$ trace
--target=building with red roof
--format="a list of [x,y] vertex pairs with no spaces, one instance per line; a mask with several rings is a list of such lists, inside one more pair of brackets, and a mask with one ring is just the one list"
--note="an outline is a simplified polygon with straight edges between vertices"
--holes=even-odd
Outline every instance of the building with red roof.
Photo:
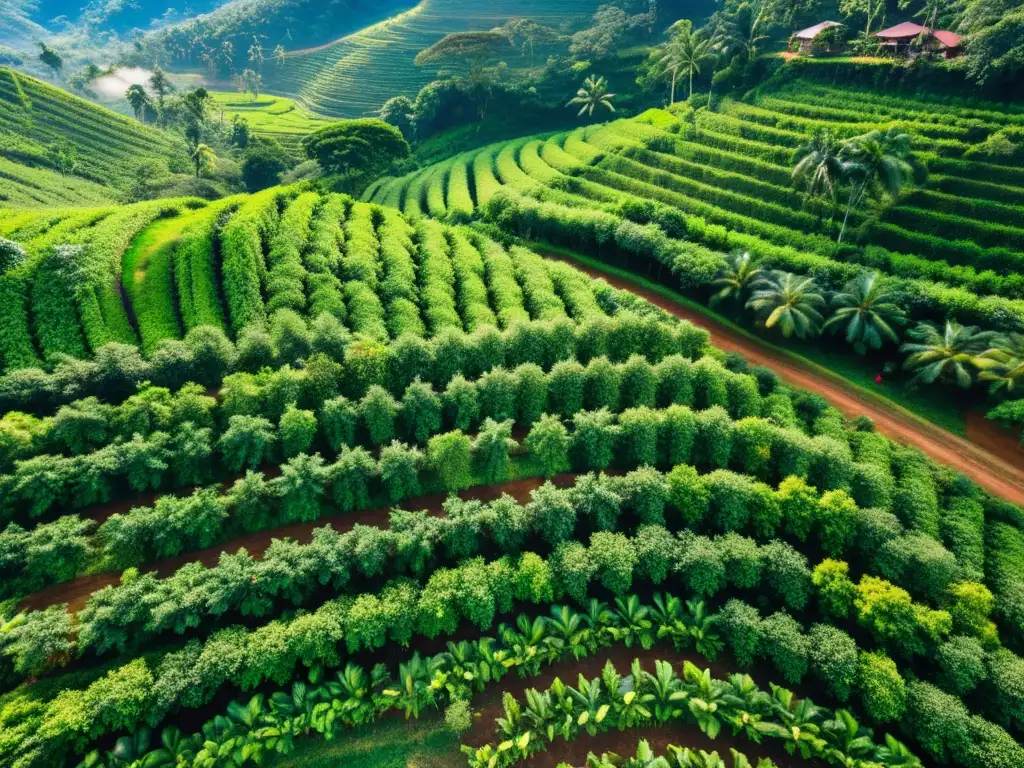
[[914,56],[923,53],[941,53],[947,58],[952,58],[960,54],[962,38],[952,31],[935,30],[912,22],[904,22],[897,25],[878,32],[873,36],[881,40],[881,45],[898,55]]

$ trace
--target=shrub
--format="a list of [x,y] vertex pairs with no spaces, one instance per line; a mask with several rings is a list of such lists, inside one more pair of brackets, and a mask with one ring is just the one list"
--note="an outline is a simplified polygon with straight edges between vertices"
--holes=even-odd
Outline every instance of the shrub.
[[840,701],[847,701],[858,682],[858,650],[855,642],[849,635],[841,630],[826,624],[816,624],[811,627],[808,637],[808,653],[811,669],[817,678],[824,682],[830,694]]
[[469,702],[465,699],[456,699],[445,709],[444,716],[445,727],[452,733],[459,737],[471,730],[473,723],[473,717]]
[[937,650],[936,657],[939,671],[938,678],[939,684],[948,692],[960,697],[973,691],[987,676],[987,669],[985,663],[985,653],[978,639],[956,635],[940,645]]
[[294,405],[290,405],[280,419],[279,429],[283,458],[288,459],[293,458],[299,454],[308,452],[311,447],[317,431],[317,420],[312,411],[297,409]]
[[858,661],[857,689],[859,690],[862,705],[868,716],[877,722],[884,723],[902,720],[906,709],[907,693],[906,685],[899,673],[896,664],[883,653],[861,652]]
[[439,475],[445,491],[457,491],[469,487],[473,480],[471,465],[471,440],[458,430],[431,437],[427,447],[427,462],[431,469]]
[[569,432],[556,415],[543,414],[533,425],[525,440],[525,444],[532,457],[537,461],[541,474],[548,479],[561,472],[567,471],[570,467],[569,456]]
[[810,643],[809,638],[805,636],[798,622],[784,612],[778,612],[762,620],[760,642],[758,648],[758,655],[771,659],[776,668],[785,680],[793,685],[799,683],[808,670]]

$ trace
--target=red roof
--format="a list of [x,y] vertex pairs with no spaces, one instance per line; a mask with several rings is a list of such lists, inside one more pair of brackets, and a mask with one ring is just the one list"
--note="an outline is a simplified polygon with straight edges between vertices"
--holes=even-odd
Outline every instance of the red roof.
[[936,39],[948,48],[956,48],[960,46],[962,37],[951,31],[935,31],[933,34]]
[[840,23],[832,21],[825,21],[818,24],[798,32],[794,35],[798,39],[806,39],[810,40],[815,38],[826,29],[842,25]]
[[919,35],[923,32],[930,33],[929,29],[913,22],[904,22],[891,28],[877,32],[875,36],[881,38],[901,38],[914,37]]

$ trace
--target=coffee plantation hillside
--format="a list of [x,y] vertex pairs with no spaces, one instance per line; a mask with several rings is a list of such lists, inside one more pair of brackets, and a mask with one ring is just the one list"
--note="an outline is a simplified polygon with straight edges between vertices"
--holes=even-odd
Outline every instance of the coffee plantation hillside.
[[[5,619],[0,629],[0,763],[22,766],[249,765],[292,751],[303,737],[345,739],[350,729],[397,711],[412,719],[454,706],[453,723],[482,697],[508,692],[495,731],[464,737],[468,766],[514,766],[543,749],[621,729],[685,724],[749,756],[840,765],[867,759],[888,767],[938,761],[967,768],[1010,768],[1024,761],[1020,654],[1024,641],[1024,513],[858,421],[709,345],[708,333],[489,229],[454,225],[298,185],[211,203],[179,199],[112,208],[11,211],[0,219],[7,263],[4,329],[6,373],[0,377],[0,581]],[[619,660],[579,682],[573,665],[612,656]],[[555,669],[567,685],[530,680]],[[725,673],[700,671],[715,658]]]
[[[450,33],[491,30],[516,17],[525,17],[541,25],[561,30],[584,22],[602,4],[593,0],[499,0],[482,4],[456,0],[424,0],[411,9],[342,38],[331,44],[287,54],[280,66],[267,68],[264,74],[267,90],[299,99],[316,113],[337,117],[359,117],[376,112],[391,97],[402,94],[412,97],[424,86],[436,79],[440,64],[416,66],[416,55]],[[529,57],[510,45],[506,58],[511,66],[529,65]],[[447,69],[462,69],[458,62],[443,62]]]
[[185,140],[152,128],[48,84],[5,67],[0,67],[0,201],[9,206],[45,205],[50,206],[103,204],[117,199],[133,182],[132,170],[141,163],[152,161],[166,167],[169,163],[189,169]]
[[[531,137],[489,146],[369,188],[364,198],[401,209],[409,216],[425,215],[455,221],[486,218],[513,232],[586,251],[620,252],[627,264],[644,265],[649,260],[673,270],[684,287],[699,288],[736,272],[727,254],[746,251],[751,257],[748,270],[777,270],[814,278],[820,290],[839,291],[860,273],[879,270],[894,302],[905,308],[908,320],[944,322],[948,317],[989,330],[1012,334],[1024,330],[1024,287],[1020,272],[1024,251],[1024,178],[1015,155],[988,151],[1009,136],[1018,141],[1024,124],[1013,106],[910,98],[799,80],[758,89],[743,101],[724,99],[712,110],[681,105],[625,120],[550,136]],[[849,208],[845,189],[834,199],[809,195],[794,179],[794,164],[817,134],[836,142],[874,132],[905,137],[915,168],[907,168],[906,186],[887,204],[868,204],[866,196]]]

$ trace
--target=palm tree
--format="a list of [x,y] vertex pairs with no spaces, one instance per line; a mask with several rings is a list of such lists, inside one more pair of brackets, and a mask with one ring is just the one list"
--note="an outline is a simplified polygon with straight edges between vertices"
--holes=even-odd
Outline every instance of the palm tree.
[[892,297],[885,289],[878,272],[865,273],[852,280],[839,292],[832,297],[832,305],[836,310],[823,327],[838,331],[844,327],[847,342],[853,345],[857,353],[864,354],[868,348],[879,349],[887,339],[896,345],[899,340],[893,325],[906,323],[905,311],[892,301]]
[[991,392],[996,393],[1003,389],[1009,394],[1024,386],[1024,334],[1012,333],[1007,336],[997,338],[992,348],[982,353],[974,363],[981,368],[980,379],[992,382]]
[[700,74],[701,63],[708,57],[711,41],[693,33],[691,20],[680,20],[670,30],[672,37],[668,43],[660,62],[672,76],[670,104],[674,104],[677,79],[679,74],[688,75],[689,82],[688,97],[692,97],[694,74]]
[[141,119],[145,106],[149,103],[149,97],[142,85],[138,84],[131,84],[124,95],[132,108],[137,120]]
[[875,130],[845,142],[840,156],[844,163],[844,174],[852,180],[847,209],[837,242],[842,240],[851,210],[858,205],[867,192],[871,192],[878,196],[886,195],[895,196],[912,175],[910,144],[911,137],[892,125],[887,131]]
[[808,145],[798,150],[796,157],[797,161],[792,172],[793,180],[804,184],[808,195],[812,197],[824,196],[835,202],[836,197],[836,185],[844,176],[844,165],[841,155],[843,144],[828,130],[815,132]]
[[280,67],[284,64],[287,57],[285,49],[282,44],[278,44],[274,49],[272,54],[275,61]]
[[615,109],[611,102],[615,94],[606,92],[606,80],[603,76],[597,77],[591,74],[586,79],[574,98],[569,101],[566,106],[582,105],[578,115],[581,116],[585,113],[591,117],[598,106],[602,106],[615,113]]
[[953,383],[966,389],[972,382],[971,367],[977,367],[978,358],[988,351],[997,334],[990,331],[980,331],[976,326],[963,326],[953,321],[947,321],[942,331],[932,322],[921,322],[907,334],[916,341],[902,345],[901,351],[910,353],[904,364],[904,369],[917,371],[910,384],[925,383],[930,384],[938,380]]
[[753,285],[754,290],[746,306],[754,310],[767,328],[779,328],[786,339],[794,334],[801,339],[817,334],[824,320],[819,310],[825,306],[825,299],[818,290],[813,278],[799,276],[785,272],[777,272],[772,276],[763,278]]
[[745,251],[734,253],[728,257],[725,263],[719,270],[717,277],[711,285],[720,286],[720,290],[711,297],[710,304],[714,305],[722,301],[734,299],[742,300],[747,289],[763,278],[763,271],[754,264],[750,253]]

